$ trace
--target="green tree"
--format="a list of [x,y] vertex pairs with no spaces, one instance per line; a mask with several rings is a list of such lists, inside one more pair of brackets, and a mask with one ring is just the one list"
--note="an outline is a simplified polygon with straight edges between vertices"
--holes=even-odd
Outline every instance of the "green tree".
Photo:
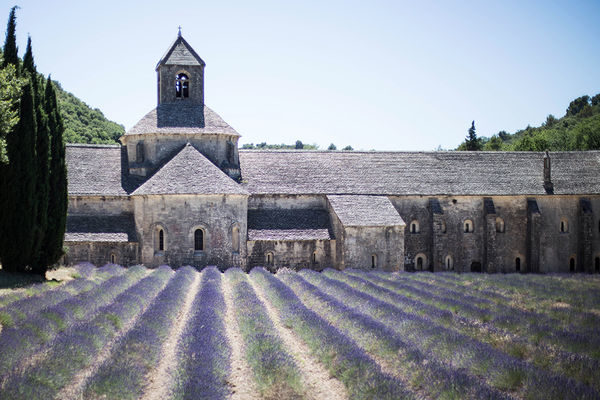
[[18,101],[21,95],[21,88],[23,84],[23,79],[19,78],[16,73],[16,69],[14,65],[10,64],[5,67],[0,69],[0,164],[6,164],[8,160],[6,152],[6,138],[8,134],[14,127],[18,121]]
[[591,100],[592,106],[595,106],[600,105],[600,93],[592,97]]
[[569,116],[573,116],[577,115],[581,111],[582,111],[585,106],[589,104],[590,100],[589,96],[585,95],[578,98],[570,102],[569,106],[566,111],[566,115]]
[[298,140],[297,140],[295,144],[295,149],[303,149],[304,147],[302,141]]
[[14,65],[15,67],[19,67],[18,48],[16,42],[16,11],[19,6],[15,6],[11,9],[7,26],[5,42],[3,49],[3,61],[1,67],[3,68],[10,64]]
[[48,222],[40,257],[39,266],[49,266],[55,264],[63,254],[63,243],[66,226],[66,219],[68,202],[67,175],[64,137],[64,127],[54,86],[49,75],[45,86],[44,109],[48,117],[48,124],[51,137],[51,150],[49,180],[51,189],[48,201]]
[[29,264],[32,268],[32,272],[43,276],[46,271],[46,267],[40,259],[42,247],[44,242],[47,229],[49,207],[48,209],[50,187],[49,182],[50,135],[47,116],[44,107],[44,83],[40,78],[35,66],[30,36],[28,39],[26,52],[23,59],[23,67],[30,77],[32,84],[34,103],[34,111],[37,129],[36,136],[36,144],[35,148],[36,152],[36,177],[35,188],[36,206],[37,212],[31,261]]
[[36,125],[34,109],[34,102],[31,82],[27,82],[23,88],[19,110],[19,120],[14,129],[7,137],[7,149],[9,164],[4,167],[1,207],[3,217],[1,221],[4,233],[0,245],[0,258],[4,269],[12,272],[25,271],[31,259],[33,248],[37,212],[35,191],[36,175],[35,141]]
[[472,121],[472,126],[468,129],[468,134],[465,140],[465,147],[467,151],[477,151],[482,150],[483,145],[482,144],[481,139],[477,137],[476,132],[474,121]]
[[354,150],[352,146],[348,145],[341,150],[346,151],[352,151]]
[[336,148],[335,144],[331,143],[328,147],[328,150],[337,150],[337,146]]
[[502,149],[503,143],[502,139],[497,135],[493,135],[485,144],[483,147],[484,150],[489,151],[499,151]]

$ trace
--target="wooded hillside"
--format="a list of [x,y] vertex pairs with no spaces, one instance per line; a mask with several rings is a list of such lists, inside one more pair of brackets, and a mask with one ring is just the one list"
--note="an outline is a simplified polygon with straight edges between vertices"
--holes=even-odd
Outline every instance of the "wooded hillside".
[[[479,150],[494,151],[543,151],[547,149],[553,151],[596,150],[600,150],[600,93],[592,97],[585,95],[570,102],[565,114],[561,119],[550,114],[538,128],[529,126],[512,134],[502,131],[489,138],[483,137],[479,138]],[[459,146],[456,150],[468,150],[466,141]]]

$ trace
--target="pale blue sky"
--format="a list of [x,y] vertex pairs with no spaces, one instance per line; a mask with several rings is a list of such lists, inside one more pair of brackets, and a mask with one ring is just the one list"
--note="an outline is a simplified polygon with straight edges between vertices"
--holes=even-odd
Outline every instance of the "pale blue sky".
[[[184,36],[206,63],[205,101],[242,135],[241,142],[294,143],[297,139],[326,148],[332,141],[340,148],[348,144],[363,150],[432,150],[439,146],[453,149],[463,140],[473,119],[479,136],[489,136],[503,129],[511,133],[530,124],[539,125],[551,113],[558,117],[563,116],[570,100],[582,95],[600,93],[600,1],[458,1],[454,2],[412,1],[189,1],[185,2],[105,0],[101,1],[20,0],[17,18],[17,31],[20,54],[24,51],[28,32],[32,36],[35,59],[40,73],[51,74],[69,91],[128,129],[156,105],[156,63],[174,40],[180,24]],[[12,2],[2,1],[2,26],[4,30]]]

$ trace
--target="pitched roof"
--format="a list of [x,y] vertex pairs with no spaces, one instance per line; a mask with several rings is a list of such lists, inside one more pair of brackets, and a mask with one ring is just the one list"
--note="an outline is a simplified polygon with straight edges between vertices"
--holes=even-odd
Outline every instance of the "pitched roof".
[[66,146],[66,158],[68,174],[68,193],[71,195],[127,195],[127,187],[128,183],[124,175],[122,175],[121,160],[121,146],[115,145],[94,145],[70,144]]
[[[251,193],[314,194],[414,195],[545,195],[543,172],[543,153],[533,152],[349,152],[339,151],[275,151],[241,150],[240,161],[245,188]],[[552,178],[555,194],[583,194],[600,193],[600,151],[595,151],[581,152],[551,152],[552,166]]]
[[182,36],[179,35],[157,64],[156,68],[162,65],[167,65],[171,64],[178,65],[200,65],[205,66],[205,63]]
[[66,224],[65,241],[68,242],[136,242],[135,224],[133,214],[123,214],[119,215],[68,215]]
[[404,222],[391,202],[386,196],[341,195],[328,195],[327,198],[333,210],[344,226],[405,226]]
[[230,178],[201,154],[198,150],[188,143],[184,146],[182,150],[178,153],[137,189],[131,195],[173,194],[249,194],[242,187]]
[[125,135],[146,134],[223,134],[235,136],[240,135],[216,113],[205,105],[177,104],[162,104],[149,112],[128,131]]
[[319,209],[248,209],[248,240],[327,240],[333,238],[333,232],[331,228],[328,211]]

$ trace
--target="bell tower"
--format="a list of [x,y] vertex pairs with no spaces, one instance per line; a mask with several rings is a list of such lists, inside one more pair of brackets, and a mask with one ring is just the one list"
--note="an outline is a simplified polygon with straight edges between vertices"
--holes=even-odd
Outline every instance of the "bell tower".
[[178,37],[161,59],[156,66],[157,76],[157,84],[158,106],[165,104],[198,105],[204,106],[204,71],[205,63],[181,35],[181,29],[179,31]]

